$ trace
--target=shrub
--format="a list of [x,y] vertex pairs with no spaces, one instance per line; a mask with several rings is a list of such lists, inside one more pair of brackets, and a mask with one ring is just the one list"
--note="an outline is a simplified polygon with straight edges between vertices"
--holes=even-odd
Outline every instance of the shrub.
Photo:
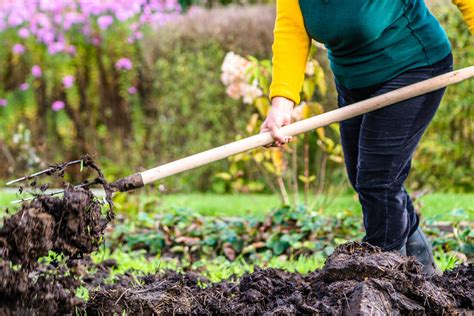
[[[245,128],[246,122],[253,109],[241,103],[226,97],[225,89],[220,80],[220,68],[227,50],[236,48],[240,52],[256,55],[268,55],[271,47],[274,12],[273,7],[257,6],[252,8],[232,7],[216,9],[211,11],[199,9],[164,27],[150,37],[146,37],[143,44],[145,65],[143,74],[150,80],[144,80],[145,91],[149,91],[144,106],[145,115],[136,121],[137,133],[141,132],[135,145],[142,146],[139,152],[149,159],[139,161],[151,166],[179,158],[229,142],[234,140],[235,135]],[[216,170],[227,168],[227,162],[223,161],[190,172],[185,175],[167,179],[163,182],[174,189],[207,189],[212,185],[213,175]],[[258,39],[243,41],[258,33]]]
[[[422,188],[429,188],[447,191],[459,191],[472,192],[474,188],[473,178],[474,162],[474,123],[474,111],[473,107],[474,101],[474,82],[473,79],[448,87],[447,92],[439,109],[432,123],[422,141],[415,156],[411,176],[409,180],[414,189]],[[470,35],[466,25],[460,13],[448,6],[437,6],[432,9],[447,31],[452,44],[455,63],[455,69],[466,67],[474,64],[474,37]]]

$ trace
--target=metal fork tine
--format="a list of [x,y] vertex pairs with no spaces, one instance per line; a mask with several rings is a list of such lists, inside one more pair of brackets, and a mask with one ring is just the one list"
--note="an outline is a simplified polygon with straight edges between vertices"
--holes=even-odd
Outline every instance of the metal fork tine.
[[[34,173],[30,175],[26,176],[13,180],[10,181],[6,183],[7,186],[11,185],[15,183],[27,180],[35,177],[49,172],[54,170],[55,168],[56,167],[51,167],[35,173]],[[64,164],[63,167],[65,167],[82,162],[83,161],[79,159],[79,160],[70,161],[70,162]]]
[[[27,198],[11,201],[10,204],[15,204],[22,203],[28,201],[33,200],[37,198],[38,197],[35,196]],[[59,194],[64,193],[64,190],[58,190],[60,191],[56,191],[49,193],[41,195],[43,196],[53,196]]]
[[[10,204],[15,204],[22,203],[28,201],[33,200],[38,197],[34,196],[32,197],[27,198],[11,201]],[[40,196],[52,196],[63,193],[66,191],[64,190],[57,190],[59,191],[55,191],[48,193],[43,194]],[[91,181],[93,182],[79,184],[79,185],[74,186],[74,188],[79,188],[86,187],[90,185],[97,184],[97,181]]]

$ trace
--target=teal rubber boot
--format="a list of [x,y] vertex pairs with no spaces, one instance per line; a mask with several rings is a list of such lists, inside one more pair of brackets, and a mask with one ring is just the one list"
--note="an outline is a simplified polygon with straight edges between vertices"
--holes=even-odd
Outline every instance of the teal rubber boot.
[[432,248],[431,244],[419,226],[418,228],[408,239],[406,245],[406,252],[408,256],[414,256],[423,266],[422,272],[424,275],[431,276],[435,274],[441,274],[441,272],[436,265],[432,252]]

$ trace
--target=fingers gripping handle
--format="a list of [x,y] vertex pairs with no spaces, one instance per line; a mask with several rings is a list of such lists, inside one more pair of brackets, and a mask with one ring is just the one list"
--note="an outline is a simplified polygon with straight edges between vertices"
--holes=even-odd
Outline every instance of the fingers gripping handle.
[[[319,115],[282,127],[280,130],[283,135],[294,136],[337,122],[345,120],[383,107],[440,89],[452,84],[465,80],[474,76],[474,66],[448,73],[369,99],[338,109]],[[133,175],[123,179],[128,179],[127,184],[122,183],[121,188],[125,190],[130,190],[156,181],[175,174],[202,166],[228,157],[233,155],[268,145],[275,142],[269,132],[256,135],[209,150]]]

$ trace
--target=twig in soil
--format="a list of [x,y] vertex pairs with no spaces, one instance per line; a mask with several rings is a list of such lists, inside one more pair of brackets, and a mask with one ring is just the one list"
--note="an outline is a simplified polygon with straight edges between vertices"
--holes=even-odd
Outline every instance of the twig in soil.
[[120,296],[115,303],[116,306],[122,298],[128,291],[132,289],[133,288],[127,288]]
[[148,288],[141,290],[132,292],[134,293],[132,294],[138,294],[143,293],[154,290],[160,287],[165,281],[166,280],[162,281],[156,285],[150,288]]

